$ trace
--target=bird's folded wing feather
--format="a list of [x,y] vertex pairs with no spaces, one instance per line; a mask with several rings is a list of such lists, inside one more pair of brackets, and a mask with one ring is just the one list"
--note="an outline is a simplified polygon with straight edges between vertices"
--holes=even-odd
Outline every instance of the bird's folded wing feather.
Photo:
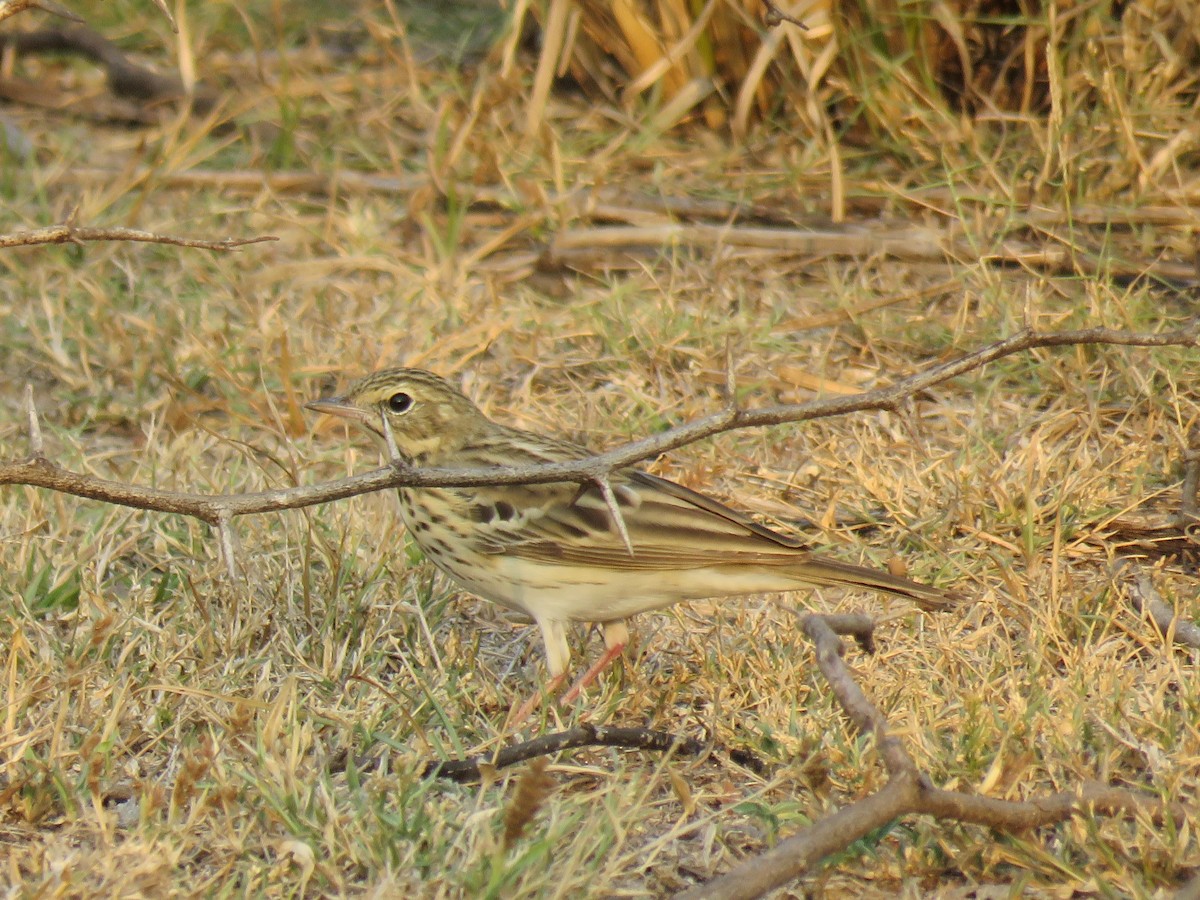
[[561,484],[530,486],[537,500],[514,516],[485,516],[491,520],[476,535],[484,552],[501,553],[535,561],[630,570],[666,570],[736,563],[772,565],[793,564],[805,557],[802,541],[776,533],[723,504],[675,483],[635,470],[626,470],[610,476],[611,488],[633,549],[632,555],[613,519],[612,511],[598,487]]

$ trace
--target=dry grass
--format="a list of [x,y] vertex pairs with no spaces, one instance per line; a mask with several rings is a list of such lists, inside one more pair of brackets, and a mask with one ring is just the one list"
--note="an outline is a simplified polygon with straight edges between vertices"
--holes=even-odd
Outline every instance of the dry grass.
[[[696,605],[642,619],[634,658],[576,706],[545,717],[653,725],[753,751],[769,765],[762,777],[715,756],[699,763],[605,750],[557,759],[531,821],[505,846],[515,776],[474,788],[420,780],[422,761],[500,746],[505,712],[540,679],[540,646],[531,631],[445,583],[409,546],[387,495],[238,523],[244,584],[223,584],[213,536],[200,524],[16,488],[0,492],[0,645],[5,701],[0,738],[0,876],[20,895],[658,896],[725,869],[783,834],[880,785],[872,746],[851,734],[816,673],[787,602],[886,614],[877,656],[852,660],[865,685],[939,784],[1027,799],[1095,777],[1194,805],[1200,792],[1200,725],[1195,656],[1169,648],[1113,591],[1105,517],[1174,488],[1186,432],[1197,420],[1195,353],[1109,347],[1028,353],[962,380],[899,411],[724,436],[657,461],[655,470],[806,532],[839,558],[877,562],[902,554],[914,576],[960,586],[977,601],[958,615],[927,616],[868,597],[794,597]],[[1127,262],[1189,255],[1193,225],[1141,223],[1140,206],[1175,206],[1199,187],[1184,111],[1131,89],[1120,110],[1071,99],[1051,118],[972,125],[952,152],[930,142],[853,151],[847,195],[879,210],[954,227],[979,254],[937,266],[797,257],[759,250],[670,248],[585,274],[536,269],[538,243],[579,218],[574,188],[615,187],[633,204],[656,195],[755,200],[798,215],[825,212],[823,145],[765,133],[735,151],[713,136],[654,137],[629,114],[552,95],[537,139],[523,138],[525,70],[503,82],[490,63],[460,70],[431,61],[376,10],[359,19],[371,39],[347,66],[266,16],[226,17],[220,8],[186,24],[181,43],[229,93],[232,132],[181,117],[149,131],[106,128],[38,111],[7,110],[39,147],[38,162],[0,168],[0,231],[48,223],[78,204],[78,220],[216,237],[276,233],[282,240],[224,256],[137,245],[58,247],[1,254],[0,454],[23,453],[21,386],[34,384],[52,454],[68,465],[125,481],[231,493],[325,478],[376,465],[376,453],[332,423],[310,421],[298,405],[330,384],[386,364],[419,364],[458,378],[494,417],[608,445],[719,406],[728,344],[746,403],[805,398],[812,383],[869,388],[1021,325],[1168,328],[1190,310],[1190,301],[1150,283],[992,267],[980,260],[1013,233]],[[1011,836],[914,819],[859,843],[797,889],[831,896],[960,895],[969,889],[1156,897],[1200,867],[1193,829],[1084,818],[1035,833]],[[417,179],[412,192],[173,189],[169,176],[190,169],[354,171]],[[1155,582],[1186,616],[1197,617],[1195,573],[1164,567]],[[1085,199],[1130,210],[1130,225],[1088,229],[1070,216]],[[86,86],[93,73],[62,60],[21,63],[25,72]],[[329,760],[342,752],[384,754],[385,770],[330,774]],[[1029,199],[1064,216],[1054,235],[1033,232],[1017,214]],[[159,19],[145,19],[148,52],[177,46]],[[484,191],[505,203],[471,207]]]

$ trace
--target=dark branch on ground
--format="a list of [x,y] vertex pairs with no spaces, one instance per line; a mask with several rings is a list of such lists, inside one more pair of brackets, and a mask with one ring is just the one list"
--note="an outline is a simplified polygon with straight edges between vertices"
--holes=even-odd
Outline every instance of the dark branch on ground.
[[[97,32],[83,25],[0,33],[0,51],[31,54],[60,53],[76,55],[95,63],[104,69],[110,91],[116,96],[145,103],[179,100],[188,96],[182,81],[173,76],[161,75],[147,68],[131,62],[118,46]],[[215,101],[216,96],[201,88],[191,98],[195,110],[202,113],[211,108]]]
[[565,731],[544,735],[500,750],[493,754],[486,754],[466,759],[429,762],[424,769],[423,776],[445,778],[461,782],[480,780],[483,768],[501,769],[532,758],[581,747],[598,746],[672,753],[690,756],[700,754],[706,745],[694,739],[684,738],[664,731],[637,727],[618,727],[583,724]]
[[[687,756],[697,756],[708,746],[700,741],[659,730],[637,727],[620,727],[583,724],[567,730],[544,735],[489,753],[461,759],[432,761],[426,764],[421,777],[443,778],[459,782],[479,781],[489,772],[515,765],[523,761],[568,750],[593,746],[672,753]],[[347,767],[348,755],[343,752],[328,764],[331,771],[342,771]],[[359,769],[373,766],[369,758],[355,760]]]

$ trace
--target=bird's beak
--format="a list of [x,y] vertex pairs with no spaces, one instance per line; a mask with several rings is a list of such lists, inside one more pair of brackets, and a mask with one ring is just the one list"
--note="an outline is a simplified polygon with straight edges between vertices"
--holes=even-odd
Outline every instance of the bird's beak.
[[374,424],[373,417],[366,411],[352,403],[344,397],[334,396],[319,399],[306,403],[305,408],[315,411],[361,422],[370,425]]

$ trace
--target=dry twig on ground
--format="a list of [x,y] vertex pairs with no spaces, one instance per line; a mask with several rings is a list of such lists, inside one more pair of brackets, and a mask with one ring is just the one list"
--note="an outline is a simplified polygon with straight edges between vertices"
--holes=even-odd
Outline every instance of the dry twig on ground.
[[48,226],[27,231],[0,235],[0,249],[51,244],[76,243],[103,241],[123,241],[164,244],[189,248],[219,251],[231,251],[241,247],[263,242],[278,241],[277,237],[269,235],[246,238],[231,238],[220,240],[191,239],[123,227],[96,227],[78,226],[69,221],[63,224]]

